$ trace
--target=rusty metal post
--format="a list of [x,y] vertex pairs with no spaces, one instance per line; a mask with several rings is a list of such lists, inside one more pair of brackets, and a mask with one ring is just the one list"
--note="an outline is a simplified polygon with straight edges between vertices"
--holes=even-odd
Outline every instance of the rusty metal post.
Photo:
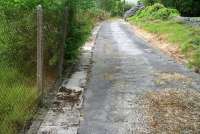
[[41,5],[38,5],[37,8],[37,87],[39,91],[40,93],[41,91],[41,97],[43,98],[41,98],[43,101],[44,89],[44,59],[43,55],[44,57],[43,50],[44,52],[43,39],[43,10]]

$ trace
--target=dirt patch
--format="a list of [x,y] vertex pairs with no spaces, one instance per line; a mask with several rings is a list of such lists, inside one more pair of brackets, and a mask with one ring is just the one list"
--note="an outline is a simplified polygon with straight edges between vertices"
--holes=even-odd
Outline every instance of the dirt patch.
[[185,57],[181,52],[179,45],[168,43],[170,42],[167,42],[164,36],[162,36],[148,32],[140,28],[133,25],[132,26],[133,28],[135,33],[140,37],[146,40],[152,47],[157,48],[161,50],[165,53],[171,57],[172,57],[179,63],[184,63],[184,64],[188,63],[188,62]]
[[176,89],[166,89],[164,90],[148,92],[141,98],[144,102],[144,104],[147,108],[147,116],[149,123],[151,133],[158,134],[156,133],[173,134],[195,134],[200,133],[200,93],[196,91],[192,90],[182,91],[184,90]]
[[156,84],[161,85],[167,84],[173,81],[178,82],[180,82],[184,84],[190,84],[192,83],[192,79],[185,76],[181,74],[177,73],[156,73],[155,75],[156,77],[156,81],[155,79]]

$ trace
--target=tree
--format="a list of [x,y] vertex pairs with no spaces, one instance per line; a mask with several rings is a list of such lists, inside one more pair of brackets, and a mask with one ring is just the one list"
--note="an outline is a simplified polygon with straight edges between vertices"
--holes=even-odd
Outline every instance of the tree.
[[101,7],[104,11],[105,10],[109,12],[114,16],[122,15],[123,11],[123,1],[119,0],[99,0],[100,9]]
[[198,0],[142,0],[140,1],[144,2],[145,5],[151,5],[158,2],[166,6],[167,7],[175,8],[182,14],[180,15],[187,16],[200,16],[200,1]]

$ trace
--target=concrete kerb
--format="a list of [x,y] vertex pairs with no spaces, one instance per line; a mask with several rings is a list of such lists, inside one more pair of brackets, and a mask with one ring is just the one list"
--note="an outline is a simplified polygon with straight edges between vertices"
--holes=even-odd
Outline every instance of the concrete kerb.
[[99,30],[101,26],[99,23],[99,25],[95,27],[90,38],[88,42],[86,42],[82,49],[82,52],[80,58],[80,63],[77,71],[73,74],[69,80],[64,80],[60,87],[58,92],[55,98],[54,104],[52,108],[50,108],[39,129],[38,134],[77,134],[81,117],[80,108],[82,108],[83,104],[83,94],[87,83],[88,75],[90,69],[92,57],[93,49],[98,33]]

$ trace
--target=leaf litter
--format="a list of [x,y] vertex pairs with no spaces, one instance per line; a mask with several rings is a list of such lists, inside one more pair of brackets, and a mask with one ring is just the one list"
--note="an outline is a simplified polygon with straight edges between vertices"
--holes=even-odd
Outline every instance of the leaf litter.
[[186,90],[176,89],[164,89],[162,90],[156,90],[145,93],[140,100],[145,106],[145,110],[147,121],[148,119],[148,124],[150,128],[150,132],[155,134],[159,133],[166,134],[195,134],[200,133],[200,94],[198,91],[191,89]]

